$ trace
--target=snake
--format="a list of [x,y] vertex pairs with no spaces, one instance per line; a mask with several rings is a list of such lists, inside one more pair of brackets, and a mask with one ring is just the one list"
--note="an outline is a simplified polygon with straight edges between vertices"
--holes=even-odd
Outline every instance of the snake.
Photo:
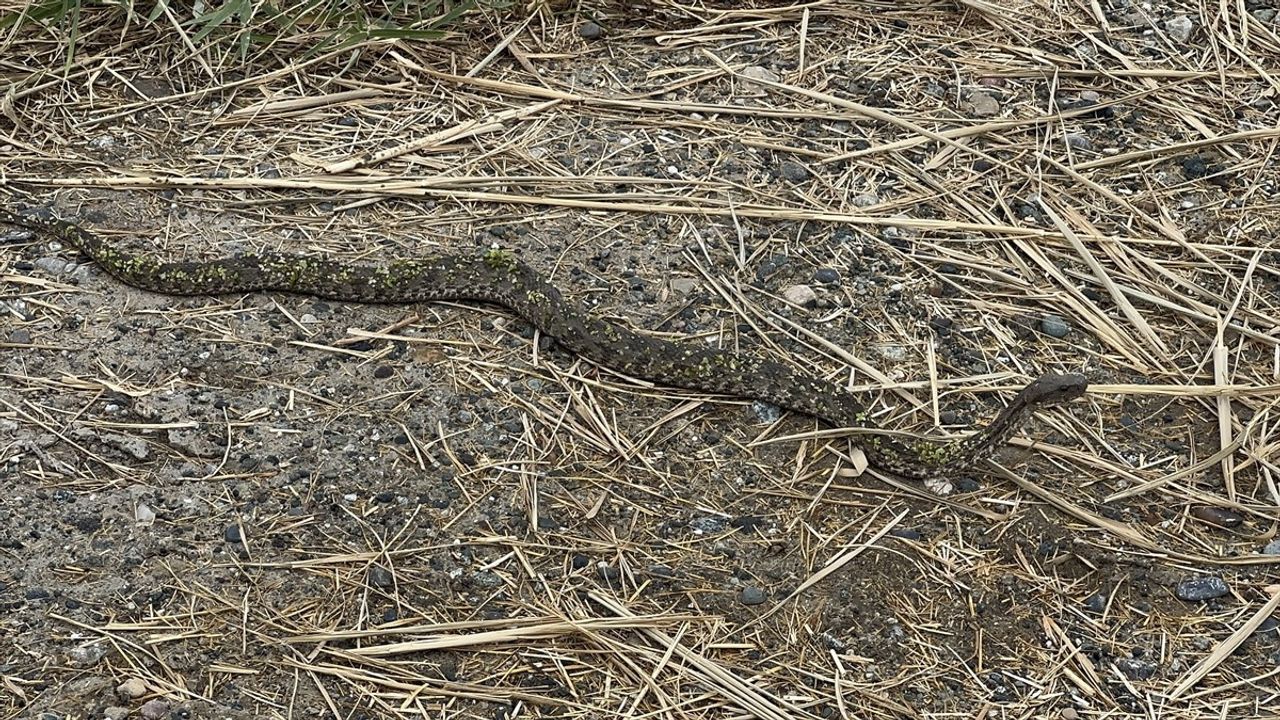
[[40,213],[0,211],[0,222],[51,236],[86,255],[109,275],[130,286],[166,295],[199,296],[260,292],[282,292],[344,302],[394,304],[452,301],[490,303],[507,309],[557,341],[563,349],[622,374],[659,384],[708,393],[753,399],[817,418],[836,428],[858,428],[870,433],[861,445],[869,464],[903,478],[943,482],[995,454],[1026,422],[1033,412],[1081,397],[1089,387],[1086,377],[1076,373],[1050,373],[1030,381],[987,425],[962,438],[943,443],[920,438],[900,439],[877,425],[855,395],[839,384],[755,355],[650,336],[596,316],[565,295],[540,272],[508,250],[488,248],[469,253],[438,252],[374,265],[279,251],[264,251],[202,261],[170,261],[147,252],[133,252],[107,241],[76,224]]

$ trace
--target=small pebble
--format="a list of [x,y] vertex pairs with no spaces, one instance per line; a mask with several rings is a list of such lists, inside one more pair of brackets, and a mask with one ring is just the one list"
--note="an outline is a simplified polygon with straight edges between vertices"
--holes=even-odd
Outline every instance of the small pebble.
[[790,161],[784,161],[780,167],[781,175],[787,180],[794,183],[800,183],[806,181],[809,176],[809,170],[802,165],[798,163]]
[[1268,555],[1280,555],[1280,538],[1271,541],[1262,548],[1262,553]]
[[1041,331],[1050,336],[1056,338],[1063,338],[1070,332],[1071,326],[1068,321],[1061,317],[1056,315],[1045,315],[1041,321]]
[[8,342],[15,344],[30,344],[32,337],[30,331],[24,328],[13,330],[9,335]]
[[1179,15],[1165,22],[1165,30],[1173,40],[1182,43],[1188,42],[1194,32],[1195,26],[1193,22],[1189,17]]
[[128,716],[130,712],[129,707],[111,706],[103,710],[103,717],[107,720],[125,720]]
[[968,102],[974,116],[981,118],[986,118],[998,116],[1001,110],[999,102],[989,94],[980,90],[971,94]]
[[228,525],[224,530],[224,540],[229,543],[239,543],[243,542],[243,538],[240,526],[237,523],[232,525]]
[[748,586],[743,588],[740,595],[740,599],[743,604],[750,606],[762,604],[765,600],[766,595],[762,589],[752,586]]
[[495,573],[487,571],[477,571],[472,576],[472,580],[477,586],[489,588],[501,586],[503,583],[502,577]]
[[394,373],[394,369],[390,366],[386,365],[380,365],[375,370],[373,374],[375,379],[386,379],[392,377]]
[[689,521],[689,528],[696,534],[714,534],[723,531],[727,524],[724,518],[716,516],[700,516]]
[[69,264],[61,258],[48,256],[39,258],[33,262],[35,267],[51,275],[62,275],[68,270]]
[[856,196],[852,199],[852,204],[856,207],[862,207],[862,208],[874,206],[880,202],[880,198],[876,194],[870,193],[864,193]]
[[698,286],[698,282],[692,278],[673,278],[669,280],[669,286],[672,292],[682,295],[686,295],[696,290]]
[[578,35],[584,39],[591,40],[597,39],[603,35],[603,28],[598,24],[589,20],[582,23],[578,28]]
[[1179,582],[1175,589],[1175,596],[1185,601],[1205,601],[1229,595],[1230,590],[1226,583],[1220,578],[1212,576],[1203,576]]
[[117,692],[121,698],[130,699],[135,699],[141,697],[146,694],[148,690],[145,682],[140,678],[133,677],[127,680],[117,687]]
[[379,565],[372,565],[368,571],[368,581],[373,587],[386,588],[393,587],[395,583],[394,574],[389,570]]
[[769,82],[779,82],[781,78],[778,74],[766,68],[757,65],[755,66],[748,66],[741,71],[741,76],[749,80],[761,80]]
[[817,295],[813,288],[807,285],[801,284],[786,287],[782,292],[783,297],[787,302],[799,307],[810,308],[815,307],[817,300]]
[[97,664],[106,654],[106,648],[100,645],[86,645],[73,648],[68,653],[70,659],[73,664],[79,667],[89,667]]
[[1197,179],[1210,174],[1208,162],[1202,156],[1194,155],[1184,159],[1181,164],[1184,175],[1189,179]]
[[1226,528],[1235,528],[1243,523],[1243,517],[1229,510],[1217,507],[1207,506],[1201,506],[1193,509],[1190,513],[1198,519],[1211,524]]
[[1100,614],[1105,611],[1107,604],[1107,596],[1100,592],[1088,597],[1084,602],[1085,607],[1092,612]]
[[1065,136],[1067,144],[1074,149],[1087,151],[1092,149],[1092,144],[1088,137],[1082,134],[1076,133],[1072,133]]
[[820,268],[815,271],[814,276],[815,281],[822,284],[834,284],[840,282],[840,272],[832,268]]
[[1158,668],[1155,664],[1134,658],[1120,658],[1115,661],[1116,668],[1120,670],[1126,677],[1132,680],[1145,680],[1154,676]]
[[135,522],[140,525],[149,525],[153,524],[156,518],[156,514],[149,506],[144,503],[139,503],[135,508]]
[[164,700],[156,698],[148,701],[141,706],[140,713],[144,720],[161,720],[169,715],[170,709],[169,703]]

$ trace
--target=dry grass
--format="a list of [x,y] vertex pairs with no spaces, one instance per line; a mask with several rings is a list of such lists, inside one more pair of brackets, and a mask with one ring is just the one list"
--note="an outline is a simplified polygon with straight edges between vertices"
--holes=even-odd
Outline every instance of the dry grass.
[[[745,348],[882,395],[872,408],[883,426],[945,436],[992,409],[1041,371],[1084,371],[1095,381],[1087,402],[1045,414],[1014,447],[1024,465],[989,464],[979,490],[945,498],[861,468],[852,437],[796,417],[765,426],[736,402],[673,392],[556,354],[492,307],[343,308],[335,320],[298,298],[165,299],[129,291],[93,272],[70,279],[29,260],[60,254],[41,241],[0,245],[0,349],[0,475],[11,529],[46,522],[35,538],[12,529],[0,557],[0,588],[50,587],[87,604],[69,608],[18,601],[7,607],[0,706],[8,717],[104,704],[109,691],[83,689],[84,678],[144,679],[148,695],[219,717],[519,717],[1263,717],[1277,713],[1275,618],[1279,556],[1259,554],[1280,525],[1275,404],[1280,386],[1280,164],[1280,28],[1233,3],[1113,10],[1107,3],[965,1],[957,5],[825,2],[736,9],[655,1],[643,22],[610,5],[597,11],[607,38],[584,42],[574,13],[540,5],[527,15],[486,15],[438,44],[382,39],[307,58],[307,36],[282,37],[242,67],[224,53],[198,52],[183,33],[85,23],[73,58],[56,32],[12,31],[0,69],[0,195],[4,202],[49,202],[124,243],[153,237],[161,253],[212,256],[264,245],[369,259],[502,239],[602,311],[661,333]],[[781,254],[796,268],[842,268],[819,309],[792,308],[760,269]],[[101,529],[66,534],[61,493],[108,504]],[[1233,592],[1202,605],[1173,598],[1176,581],[1201,574],[1222,576]],[[181,412],[164,404],[171,393],[214,393],[228,403]],[[1182,13],[1197,23],[1191,42],[1171,40],[1163,22]],[[68,649],[93,644],[110,649],[101,662],[79,670]],[[171,505],[154,526],[132,522],[141,501]],[[974,118],[972,92],[998,98],[999,117]],[[1062,340],[1038,329],[1050,313],[1072,325]],[[237,458],[255,451],[286,456],[265,469]],[[350,445],[300,446],[322,428]],[[738,602],[742,586],[765,588],[763,606]],[[629,292],[622,270],[634,271],[652,297]],[[105,401],[146,409],[123,417],[101,409]],[[235,525],[242,542],[224,551],[223,526]],[[775,80],[754,69],[780,60]]]

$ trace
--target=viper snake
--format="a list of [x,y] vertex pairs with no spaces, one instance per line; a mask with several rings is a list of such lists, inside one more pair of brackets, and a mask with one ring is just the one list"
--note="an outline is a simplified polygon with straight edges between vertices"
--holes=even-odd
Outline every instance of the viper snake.
[[[640,379],[705,392],[756,399],[819,418],[833,426],[877,429],[863,406],[851,393],[834,383],[799,372],[783,364],[749,355],[685,342],[673,342],[638,333],[590,314],[578,303],[566,297],[539,272],[507,251],[490,250],[467,254],[436,253],[374,265],[270,251],[206,261],[166,261],[149,254],[129,252],[70,222],[0,210],[0,221],[47,234],[83,252],[108,273],[128,285],[163,294],[194,295],[278,291],[349,302],[400,303],[439,301],[480,301],[505,307],[560,343],[563,348],[596,363]],[[962,439],[943,444],[922,440],[903,441],[878,433],[862,443],[869,462],[882,470],[917,480],[943,480],[968,469],[1003,446],[1035,410],[1070,401],[1086,392],[1089,382],[1079,374],[1049,374],[1036,379],[1019,392],[989,425]]]

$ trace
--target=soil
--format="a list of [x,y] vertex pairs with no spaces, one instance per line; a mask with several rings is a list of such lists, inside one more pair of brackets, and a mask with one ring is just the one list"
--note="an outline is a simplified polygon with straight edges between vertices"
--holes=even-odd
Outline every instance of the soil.
[[[54,212],[123,244],[173,257],[211,258],[267,247],[367,260],[500,245],[516,251],[597,312],[645,331],[771,356],[851,384],[885,427],[942,437],[970,432],[1041,371],[1085,372],[1097,385],[1087,400],[1042,414],[1001,457],[1015,479],[990,470],[954,478],[951,496],[859,471],[857,437],[744,398],[711,398],[630,379],[580,360],[502,309],[474,305],[368,306],[277,293],[174,298],[128,288],[52,238],[0,227],[0,626],[3,717],[369,718],[672,715],[687,717],[1260,717],[1275,711],[1280,642],[1266,587],[1275,583],[1273,445],[1249,420],[1268,410],[1266,393],[1241,390],[1234,429],[1248,440],[1231,476],[1214,467],[1118,499],[1111,497],[1204,460],[1220,448],[1215,400],[1160,389],[1208,382],[1214,323],[1147,303],[1140,313],[1167,350],[1119,350],[1112,329],[1144,337],[1033,195],[1046,199],[1079,231],[1108,279],[1164,297],[1195,295],[1108,244],[1131,236],[1190,284],[1240,291],[1254,249],[1231,245],[1237,214],[1275,215],[1275,165],[1249,175],[1266,144],[1245,142],[1085,174],[1132,205],[1056,174],[1037,188],[1026,179],[1037,153],[1081,162],[1200,137],[1158,104],[1179,94],[1164,81],[1143,100],[1100,74],[1053,78],[1020,51],[1085,59],[1085,30],[1055,42],[1052,28],[995,27],[974,11],[941,6],[884,12],[818,3],[805,22],[805,74],[798,73],[799,9],[690,14],[661,3],[654,18],[604,8],[590,33],[570,14],[542,19],[477,77],[602,99],[553,107],[495,130],[447,139],[330,177],[317,168],[543,99],[430,74],[461,76],[519,24],[458,34],[430,46],[376,46],[292,73],[252,75],[191,99],[193,77],[155,77],[126,62],[98,78],[60,81],[12,103],[33,133],[3,148],[4,203]],[[1051,139],[1024,125],[965,140],[1006,166],[934,141],[835,162],[828,159],[919,136],[844,106],[750,82],[759,76],[886,111],[937,130],[976,125],[971,114],[1042,115],[1045,99],[1102,96],[1112,110],[1063,122]],[[1229,331],[1238,386],[1266,387],[1275,342]],[[1178,43],[1158,42],[1110,6],[1113,36],[1156,68],[1179,68]],[[1276,276],[1266,254],[1242,322],[1273,334]],[[258,103],[364,88],[381,92],[289,113]],[[1164,210],[1198,245],[1177,247],[1132,224]],[[1189,690],[1177,686],[1210,659],[1211,671]],[[1162,5],[1148,29],[1181,15]]]

